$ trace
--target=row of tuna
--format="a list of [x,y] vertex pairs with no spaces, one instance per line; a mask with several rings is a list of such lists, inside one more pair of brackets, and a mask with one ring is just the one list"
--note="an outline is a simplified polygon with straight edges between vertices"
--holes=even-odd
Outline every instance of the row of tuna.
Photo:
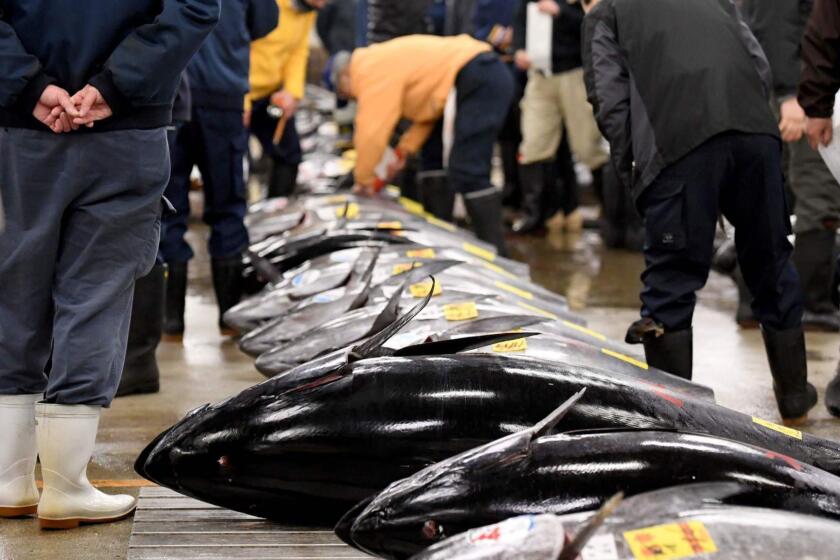
[[718,406],[712,390],[647,366],[641,359],[586,326],[561,297],[530,282],[527,266],[504,258],[462,230],[426,215],[417,204],[390,193],[374,201],[338,194],[267,201],[253,208],[247,220],[254,242],[246,255],[246,276],[255,293],[227,313],[225,320],[243,331],[240,346],[269,379],[223,401],[199,407],[151,442],[136,461],[136,470],[147,479],[203,501],[275,521],[315,527],[333,526],[342,541],[382,558],[495,558],[608,560],[702,558],[836,558],[840,535],[840,444]]

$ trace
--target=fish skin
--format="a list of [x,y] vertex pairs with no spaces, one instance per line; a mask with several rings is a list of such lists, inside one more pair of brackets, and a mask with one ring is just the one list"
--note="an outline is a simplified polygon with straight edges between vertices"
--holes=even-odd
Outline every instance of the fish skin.
[[[787,510],[840,519],[840,478],[819,469],[757,447],[713,436],[667,431],[634,430],[567,434],[532,438],[528,431],[510,436],[449,459],[393,484],[374,499],[352,524],[350,537],[357,548],[384,558],[397,559],[409,557],[445,537],[522,514],[567,513],[594,509],[619,490],[630,496],[662,488],[666,484],[712,481],[736,481],[744,485],[744,491],[730,498],[734,504]],[[434,531],[424,531],[424,526],[438,529]]]
[[[489,354],[369,358],[347,363],[347,352],[336,352],[259,384],[180,422],[171,434],[159,440],[136,467],[141,476],[183,493],[237,511],[283,521],[334,523],[351,505],[424,467],[471,448],[532,426],[573,394],[586,387],[587,392],[563,420],[558,431],[599,428],[681,429],[706,432],[753,443],[808,462],[838,467],[840,445],[804,434],[801,441],[753,423],[751,418],[731,410],[609,373],[587,368],[567,367],[523,357],[515,358]],[[222,457],[233,457],[225,470],[216,462]]]

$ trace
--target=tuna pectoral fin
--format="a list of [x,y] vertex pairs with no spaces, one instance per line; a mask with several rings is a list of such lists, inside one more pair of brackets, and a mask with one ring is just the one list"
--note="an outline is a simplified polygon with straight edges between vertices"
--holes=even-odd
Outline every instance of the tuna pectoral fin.
[[602,506],[586,523],[575,535],[572,542],[565,546],[556,560],[574,560],[578,558],[586,544],[595,534],[604,522],[604,520],[612,514],[623,500],[624,494],[621,491],[613,496],[606,502]]
[[554,411],[531,429],[532,437],[532,441],[550,433],[568,412],[582,397],[587,390],[584,388],[577,392]]
[[371,337],[361,344],[352,348],[347,361],[353,361],[371,356],[372,354],[383,346],[385,342],[393,336],[420,313],[426,306],[430,300],[433,294],[436,280],[431,276],[432,286],[425,298],[424,298],[403,316],[399,318],[390,325]]
[[537,335],[541,333],[529,332],[508,332],[477,335],[446,340],[433,341],[404,347],[394,352],[394,356],[402,357],[440,355],[449,355],[476,349],[490,345]]
[[352,547],[356,547],[351,538],[351,529],[356,520],[359,516],[373,500],[378,494],[374,494],[355,505],[339,520],[334,529],[336,536],[345,543]]
[[271,284],[275,285],[280,283],[283,279],[282,275],[269,260],[250,250],[246,250],[246,254],[257,274],[263,277]]

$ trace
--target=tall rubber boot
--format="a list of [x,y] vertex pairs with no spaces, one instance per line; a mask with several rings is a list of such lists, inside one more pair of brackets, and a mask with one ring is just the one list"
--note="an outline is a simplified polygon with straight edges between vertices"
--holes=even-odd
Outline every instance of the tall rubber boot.
[[806,351],[804,334],[801,328],[778,331],[762,328],[762,332],[771,372],[774,382],[773,387],[779,410],[785,426],[799,426],[807,420],[808,411],[817,403],[817,391],[807,380],[807,370]]
[[501,157],[505,180],[503,192],[503,206],[519,209],[521,206],[521,201],[522,193],[518,157],[519,142],[514,142],[509,140],[499,141]]
[[833,271],[833,256],[836,233],[828,229],[809,231],[797,235],[792,260],[799,274],[803,295],[804,310],[803,317],[803,328],[807,331],[840,332],[840,318],[832,303]]
[[693,332],[690,328],[678,331],[666,332],[660,336],[648,339],[643,342],[646,359],[648,365],[688,380],[692,380],[693,362]]
[[425,210],[440,219],[449,222],[453,222],[453,216],[455,200],[455,193],[447,179],[445,170],[438,172],[428,172],[419,175],[420,198]]
[[511,230],[518,234],[528,234],[540,230],[543,226],[543,196],[545,191],[547,164],[544,162],[520,165],[520,177],[522,192],[522,208],[525,216],[515,222]]
[[163,340],[170,342],[182,342],[185,328],[184,318],[188,273],[188,262],[169,262],[167,266],[167,275],[165,291],[165,317],[163,331]]
[[840,362],[836,369],[835,377],[832,380],[827,386],[825,396],[825,405],[828,410],[833,416],[840,417]]
[[229,258],[214,258],[211,262],[213,285],[219,309],[219,317],[218,322],[220,333],[224,336],[238,336],[238,331],[226,325],[223,319],[224,313],[239,302],[242,296],[243,280],[242,276],[243,265],[241,256],[237,255]]
[[136,394],[158,393],[160,375],[156,358],[156,350],[161,339],[164,318],[165,272],[165,265],[156,264],[150,273],[136,282],[135,287],[125,364],[116,397]]
[[504,232],[501,199],[501,195],[493,186],[480,191],[464,194],[464,202],[475,233],[478,238],[495,246],[499,255],[504,257],[508,255]]
[[400,195],[415,201],[422,202],[421,193],[422,184],[418,170],[419,164],[417,157],[408,157],[404,168],[400,173],[395,183],[400,189]]
[[288,164],[275,161],[270,175],[268,189],[268,198],[287,197],[292,196],[296,190],[299,165],[295,164]]
[[35,470],[37,455],[37,447],[35,427],[35,404],[44,396],[40,394],[0,396],[0,423],[3,435],[0,439],[0,518],[13,518],[35,514],[37,510],[39,495],[35,479]]
[[37,438],[44,488],[37,510],[40,527],[44,529],[66,529],[78,527],[81,523],[106,523],[120,520],[131,514],[136,506],[136,500],[130,495],[108,495],[94,488],[87,478],[87,466],[93,454],[100,416],[101,406],[65,405],[36,403]]

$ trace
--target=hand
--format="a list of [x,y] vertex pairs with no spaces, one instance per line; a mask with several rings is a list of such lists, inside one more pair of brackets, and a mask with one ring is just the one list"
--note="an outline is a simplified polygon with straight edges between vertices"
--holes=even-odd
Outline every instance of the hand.
[[76,109],[67,91],[55,85],[49,85],[44,90],[32,113],[35,118],[56,133],[62,133],[77,129],[79,126],[73,126],[66,113],[72,111],[75,115]]
[[552,17],[556,17],[560,15],[561,9],[558,3],[554,0],[540,0],[538,3],[538,8],[540,12],[551,15]]
[[299,102],[292,94],[285,90],[281,90],[273,94],[270,99],[271,103],[283,109],[284,113],[291,116],[296,112]]
[[514,56],[514,62],[517,68],[521,70],[526,71],[530,68],[532,62],[527,52],[523,50],[517,50]]
[[800,140],[805,133],[806,125],[806,116],[803,109],[795,98],[791,98],[781,103],[781,117],[779,127],[782,138],[785,142],[796,142]]
[[817,149],[818,145],[827,145],[831,142],[833,133],[832,126],[832,118],[808,118],[806,126],[806,131],[809,143],[813,149]]
[[247,110],[243,112],[243,124],[246,129],[251,127],[252,110]]
[[89,128],[93,127],[95,122],[103,120],[111,117],[113,113],[110,107],[101,94],[98,89],[88,84],[73,96],[71,99],[74,105],[78,107],[77,115],[70,114],[75,117],[71,121],[76,125],[83,125]]
[[352,192],[353,194],[366,197],[372,197],[376,195],[376,192],[373,186],[364,185],[357,183],[353,187]]

